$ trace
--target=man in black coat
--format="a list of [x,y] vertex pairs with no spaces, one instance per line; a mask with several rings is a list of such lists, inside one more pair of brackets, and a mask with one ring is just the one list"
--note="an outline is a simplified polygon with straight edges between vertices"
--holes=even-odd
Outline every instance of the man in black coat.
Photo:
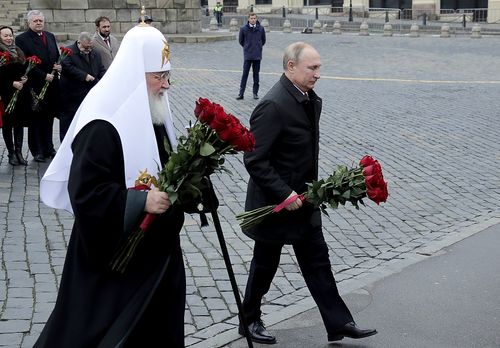
[[[74,223],[55,307],[34,347],[58,348],[117,347],[184,347],[185,274],[179,235],[184,219],[184,212],[176,205],[172,205],[167,194],[156,189],[141,191],[133,189],[139,175],[146,180],[145,169],[154,176],[158,167],[168,160],[165,142],[175,148],[176,140],[168,99],[170,55],[163,33],[143,23],[129,30],[125,36],[119,52],[108,71],[83,101],[55,157],[45,173],[40,185],[40,195],[44,203],[54,208],[68,210],[74,212]],[[110,265],[117,250],[139,227],[146,213],[155,214],[156,218],[144,234],[124,273],[117,272]]]
[[25,87],[32,90],[38,96],[46,82],[50,83],[43,101],[40,105],[40,110],[32,114],[33,121],[29,127],[28,132],[28,146],[36,162],[45,162],[45,158],[51,158],[55,156],[55,151],[52,138],[54,117],[57,117],[58,107],[58,79],[57,74],[61,72],[62,68],[61,64],[56,64],[60,56],[55,37],[51,32],[44,31],[44,23],[45,19],[43,13],[38,10],[33,10],[28,12],[27,17],[29,29],[25,32],[16,37],[16,44],[25,54],[28,57],[35,55],[42,60],[41,64],[37,65],[30,74],[30,78]]
[[[284,244],[292,244],[301,272],[321,314],[330,341],[340,340],[345,337],[360,338],[376,334],[374,329],[363,330],[357,327],[349,310],[338,292],[328,256],[328,248],[323,236],[320,210],[302,202],[296,195],[307,191],[306,183],[317,179],[319,146],[319,120],[323,103],[313,90],[316,82],[320,77],[320,55],[313,47],[305,43],[298,42],[286,47],[283,59],[284,73],[255,109],[249,122],[256,141],[255,151],[244,154],[244,163],[250,176],[245,207],[246,211],[289,200],[285,210],[244,231],[251,238],[255,240],[254,252],[244,298],[243,306],[252,341],[267,344],[275,343],[276,339],[265,328],[261,320],[261,300],[268,290],[279,265],[281,250]],[[240,335],[244,330],[240,325]]]
[[60,141],[62,142],[72,120],[79,106],[89,91],[102,77],[106,71],[102,63],[100,54],[92,50],[93,41],[91,34],[87,32],[81,32],[77,41],[73,45],[67,46],[73,53],[67,57],[62,63],[63,68],[60,83],[61,92],[60,115]]

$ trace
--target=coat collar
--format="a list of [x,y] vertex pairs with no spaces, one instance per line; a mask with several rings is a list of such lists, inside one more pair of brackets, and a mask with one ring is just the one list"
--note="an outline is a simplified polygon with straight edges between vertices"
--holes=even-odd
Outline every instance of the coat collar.
[[287,91],[296,99],[298,103],[303,103],[309,100],[314,100],[318,99],[318,97],[314,91],[315,90],[311,90],[307,92],[307,95],[304,94],[299,90],[297,88],[287,77],[284,73],[283,73],[280,79],[280,81]]

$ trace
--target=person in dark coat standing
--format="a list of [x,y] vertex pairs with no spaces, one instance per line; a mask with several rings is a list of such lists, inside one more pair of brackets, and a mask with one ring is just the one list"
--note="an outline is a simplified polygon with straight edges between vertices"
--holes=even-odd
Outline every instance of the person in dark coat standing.
[[[255,109],[250,118],[251,131],[257,140],[255,150],[244,154],[244,164],[250,176],[245,207],[247,211],[269,205],[281,203],[288,199],[289,203],[284,211],[243,232],[256,241],[243,303],[243,307],[252,341],[271,345],[277,339],[266,330],[261,319],[261,300],[269,289],[279,264],[281,250],[284,244],[292,244],[301,271],[309,290],[319,309],[330,341],[340,340],[344,337],[363,338],[377,333],[374,329],[361,329],[357,327],[349,310],[338,292],[329,259],[328,248],[323,236],[320,210],[301,201],[296,194],[306,192],[306,183],[317,179],[319,146],[319,120],[322,108],[322,101],[313,90],[316,82],[320,77],[320,54],[311,46],[300,41],[287,47],[283,59],[284,73]],[[244,332],[240,324],[240,335]]]
[[62,142],[72,120],[79,106],[89,91],[102,77],[106,71],[102,63],[100,55],[92,50],[92,44],[93,42],[91,34],[87,32],[81,32],[77,41],[73,44],[67,47],[74,53],[67,57],[62,63],[63,69],[61,75],[60,85],[61,91],[60,120],[60,141]]
[[260,24],[255,13],[251,12],[249,15],[247,24],[241,27],[239,33],[239,43],[243,48],[244,59],[242,76],[240,84],[239,95],[235,98],[238,100],[243,100],[250,69],[252,66],[253,78],[253,98],[258,100],[259,82],[259,76],[263,47],[266,42],[266,36],[264,28]]
[[38,10],[33,10],[28,12],[27,17],[29,29],[15,38],[16,45],[20,47],[27,57],[35,55],[41,60],[41,64],[34,67],[29,80],[25,87],[31,90],[38,96],[46,82],[50,83],[44,98],[40,105],[40,110],[33,113],[32,117],[32,121],[28,129],[28,146],[36,162],[44,162],[48,158],[53,158],[56,152],[52,141],[54,117],[58,117],[58,104],[59,84],[58,75],[63,67],[57,63],[60,54],[54,34],[44,30],[44,23],[45,19],[43,13]]
[[[184,347],[184,317],[186,288],[185,273],[179,235],[184,219],[184,212],[177,206],[172,206],[167,194],[156,189],[141,191],[132,189],[138,177],[147,178],[146,171],[155,176],[158,165],[163,165],[168,159],[165,143],[175,148],[176,140],[168,98],[170,63],[170,53],[163,34],[155,28],[142,23],[126,32],[119,52],[109,69],[100,81],[87,95],[76,114],[56,155],[41,180],[40,195],[43,202],[52,208],[68,210],[74,212],[74,224],[69,244],[55,308],[35,344],[34,348],[141,347]],[[109,265],[119,247],[140,224],[147,212],[157,215],[138,246],[124,273],[114,271]]]
[[25,75],[25,56],[21,49],[14,44],[13,28],[3,25],[0,29],[0,52],[6,52],[10,54],[10,59],[8,63],[0,67],[0,97],[6,109],[16,90],[19,91],[16,104],[13,111],[4,115],[3,120],[2,133],[8,153],[9,164],[14,166],[21,165],[27,165],[27,162],[23,156],[22,151],[24,132],[24,127],[28,125],[29,106],[31,100],[29,91],[24,86],[28,79]]

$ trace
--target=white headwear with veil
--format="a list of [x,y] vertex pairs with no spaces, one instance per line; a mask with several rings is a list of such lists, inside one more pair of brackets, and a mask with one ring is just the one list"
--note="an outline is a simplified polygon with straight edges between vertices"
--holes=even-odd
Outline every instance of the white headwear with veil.
[[[80,106],[55,157],[42,178],[40,185],[40,195],[42,200],[46,205],[58,209],[62,209],[72,212],[68,190],[68,179],[73,155],[71,145],[78,132],[88,123],[97,119],[109,121],[119,133],[123,149],[126,183],[127,187],[132,187],[140,171],[146,170],[155,175],[160,162],[156,139],[150,113],[148,94],[145,76],[146,72],[170,71],[170,66],[168,45],[163,34],[152,26],[138,25],[127,32],[123,39],[119,50],[111,65],[103,77],[96,86],[92,88]],[[175,149],[176,141],[170,108],[166,91],[163,98],[167,112],[165,116],[164,123],[171,146]]]

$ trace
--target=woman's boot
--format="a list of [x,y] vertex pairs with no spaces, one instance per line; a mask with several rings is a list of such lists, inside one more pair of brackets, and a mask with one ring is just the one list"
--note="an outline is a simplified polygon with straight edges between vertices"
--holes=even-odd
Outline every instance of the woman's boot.
[[15,151],[15,152],[18,163],[18,164],[22,165],[26,165],[29,163],[23,158],[22,154],[22,150],[23,140],[24,129],[21,127],[15,127],[14,130]]
[[10,164],[13,166],[15,166],[19,165],[19,162],[15,153],[10,151],[9,151],[8,155],[9,163]]
[[19,162],[16,155],[14,151],[12,128],[4,125],[3,129],[2,127],[2,132],[4,139],[5,144],[8,151],[8,161],[12,166],[16,166],[19,165]]

